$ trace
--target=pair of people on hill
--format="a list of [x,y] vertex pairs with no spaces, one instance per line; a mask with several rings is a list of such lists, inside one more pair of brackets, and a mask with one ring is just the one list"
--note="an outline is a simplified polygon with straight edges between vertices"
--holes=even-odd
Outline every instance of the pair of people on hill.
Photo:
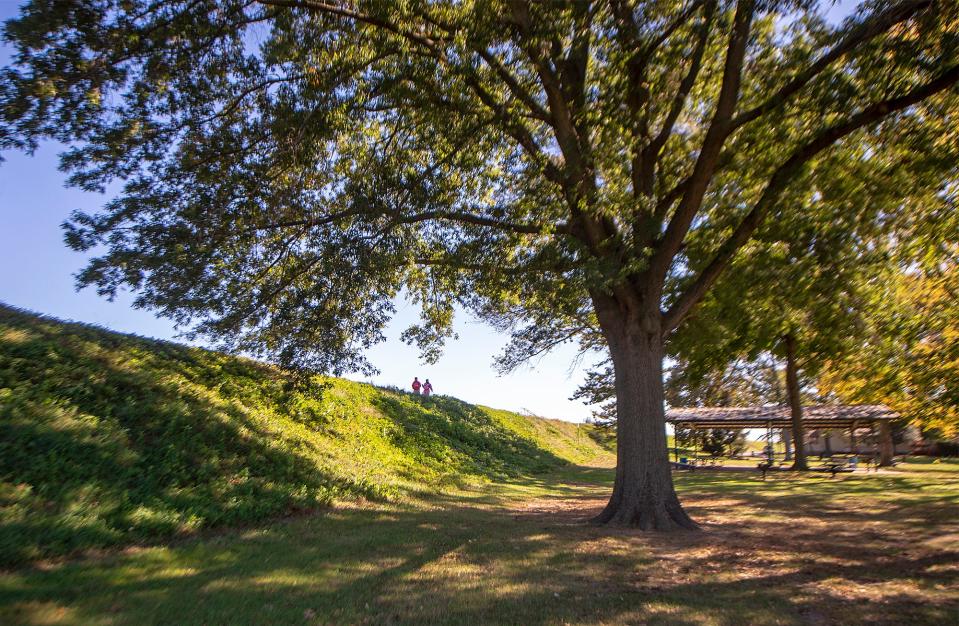
[[433,388],[428,378],[421,384],[417,377],[414,377],[414,380],[412,384],[412,388],[415,395],[420,395],[422,389],[422,395],[426,396],[430,396],[433,390]]

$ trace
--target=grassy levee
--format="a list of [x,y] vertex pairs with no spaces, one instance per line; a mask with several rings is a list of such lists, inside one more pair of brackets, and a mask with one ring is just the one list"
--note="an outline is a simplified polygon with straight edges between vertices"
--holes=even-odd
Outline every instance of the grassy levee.
[[247,359],[45,318],[0,305],[0,566],[10,566],[89,549],[173,537],[216,526],[246,525],[275,516],[322,507],[340,498],[391,500],[416,492],[438,493],[470,484],[533,475],[604,454],[582,426],[474,406],[448,397],[419,398],[402,392],[336,379],[323,379],[324,391],[290,386],[284,372]]

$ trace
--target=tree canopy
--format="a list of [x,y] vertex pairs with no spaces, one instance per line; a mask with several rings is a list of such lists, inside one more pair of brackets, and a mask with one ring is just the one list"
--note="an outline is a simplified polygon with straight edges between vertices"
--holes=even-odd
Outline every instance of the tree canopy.
[[914,267],[907,271],[888,269],[876,278],[870,304],[874,314],[869,317],[864,340],[855,350],[827,363],[820,384],[822,390],[848,402],[883,402],[898,412],[929,436],[954,437],[959,431],[959,316],[959,273],[955,256],[930,268]]
[[662,342],[676,330],[767,218],[822,168],[843,177],[873,153],[848,163],[828,160],[833,145],[917,130],[955,116],[959,58],[959,7],[934,0],[869,1],[839,25],[827,23],[812,0],[681,0],[538,2],[215,0],[32,0],[3,31],[16,53],[0,79],[0,148],[32,149],[46,136],[71,144],[62,158],[72,183],[91,190],[122,180],[122,191],[97,214],[75,214],[66,226],[69,245],[98,254],[78,279],[109,296],[125,286],[136,290],[138,302],[229,345],[292,364],[338,371],[368,367],[361,350],[378,339],[401,289],[422,305],[423,323],[405,334],[433,356],[448,334],[456,302],[515,334],[506,363],[581,336],[609,347],[617,381],[619,463],[613,497],[601,520],[659,528],[691,526],[672,490],[665,453],[662,407]]

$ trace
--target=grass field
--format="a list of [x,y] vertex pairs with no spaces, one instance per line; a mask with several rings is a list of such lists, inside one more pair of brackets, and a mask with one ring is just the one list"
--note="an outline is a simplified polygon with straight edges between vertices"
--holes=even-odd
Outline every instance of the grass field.
[[205,529],[243,525],[326,506],[339,499],[362,498],[384,502],[414,492],[443,492],[465,482],[501,481],[587,461],[604,451],[585,426],[477,406],[444,396],[423,397],[338,379],[317,379],[294,387],[288,374],[248,359],[52,320],[0,305],[0,567],[133,542],[181,537]]
[[0,306],[0,624],[187,624],[426,623],[595,624],[959,624],[959,462],[910,461],[890,471],[841,475],[778,473],[765,482],[751,471],[676,473],[677,489],[704,531],[671,535],[592,527],[584,521],[599,511],[610,491],[612,454],[589,427],[510,413],[439,396],[427,400],[398,391],[329,378],[294,387],[287,373],[244,359],[45,318]]
[[607,468],[567,467],[542,476],[459,488],[457,492],[386,503],[336,504],[326,511],[208,535],[170,545],[134,548],[66,561],[43,562],[0,575],[0,624],[28,624],[501,623],[524,624],[954,624],[959,613],[959,462],[908,462],[891,471],[830,477],[784,473],[764,482],[751,473],[679,473],[676,478],[682,497],[704,531],[674,535],[596,528],[583,522],[603,504],[612,476]]

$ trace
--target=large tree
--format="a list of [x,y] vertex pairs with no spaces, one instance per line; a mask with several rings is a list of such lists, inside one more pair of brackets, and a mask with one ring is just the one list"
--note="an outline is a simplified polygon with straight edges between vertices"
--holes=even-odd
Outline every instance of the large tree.
[[424,323],[407,333],[431,356],[448,333],[456,302],[516,333],[507,361],[514,361],[598,328],[613,360],[617,403],[618,461],[612,497],[597,521],[661,529],[693,528],[672,487],[665,443],[662,374],[664,341],[700,301],[787,190],[800,185],[832,146],[874,132],[955,114],[959,64],[956,3],[931,0],[871,1],[835,28],[821,18],[811,0],[615,0],[472,2],[293,0],[32,0],[4,30],[16,54],[0,80],[0,147],[32,148],[45,136],[72,144],[62,159],[73,183],[90,190],[121,179],[123,190],[96,215],[75,215],[67,228],[70,245],[99,253],[79,278],[108,296],[124,285],[137,290],[137,302],[233,346],[293,364],[336,370],[363,367],[362,348],[379,339],[394,297],[403,287],[423,308]]

